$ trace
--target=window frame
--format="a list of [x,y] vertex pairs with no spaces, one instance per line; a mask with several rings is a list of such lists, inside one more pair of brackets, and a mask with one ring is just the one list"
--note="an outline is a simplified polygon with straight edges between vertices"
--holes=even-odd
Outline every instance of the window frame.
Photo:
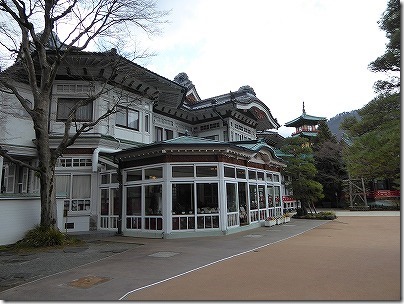
[[[86,122],[93,121],[94,117],[94,102],[92,101],[87,104],[79,107],[76,111],[75,116],[72,120],[74,122]],[[62,114],[62,110],[61,106],[62,102],[71,102],[76,103],[82,100],[83,100],[83,98],[73,97],[72,98],[66,97],[58,97],[57,102],[56,117],[56,121],[61,122],[67,121],[67,115],[63,114],[63,117]],[[78,114],[81,108],[84,110],[85,107],[92,108],[87,110],[90,117],[77,117]],[[66,103],[63,107],[67,107]],[[70,113],[70,109],[69,112],[67,113]]]
[[[128,107],[121,106],[117,106],[117,116],[121,114],[118,113],[123,113],[125,117],[125,124],[120,123],[116,122],[118,121],[117,117],[115,123],[116,126],[125,128],[137,131],[139,131],[140,125],[140,113],[138,110]],[[137,118],[138,119],[134,120],[136,122],[134,127],[131,126],[131,121],[130,123],[129,119],[131,116],[129,115],[134,113]]]

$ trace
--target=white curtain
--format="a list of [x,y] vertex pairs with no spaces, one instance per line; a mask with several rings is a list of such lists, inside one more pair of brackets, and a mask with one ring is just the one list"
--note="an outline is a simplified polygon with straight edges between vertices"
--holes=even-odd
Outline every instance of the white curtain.
[[91,175],[74,175],[72,181],[72,198],[75,199],[85,199],[90,198],[91,194]]
[[61,196],[65,196],[69,198],[70,196],[70,182],[71,176],[69,175],[57,175],[56,178],[56,195]]

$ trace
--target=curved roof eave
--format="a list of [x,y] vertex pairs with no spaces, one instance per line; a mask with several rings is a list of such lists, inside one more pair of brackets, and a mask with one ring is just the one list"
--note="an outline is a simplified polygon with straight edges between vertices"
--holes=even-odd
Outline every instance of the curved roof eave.
[[[276,118],[273,117],[269,108],[260,100],[254,95],[250,93],[246,92],[231,92],[202,100],[200,102],[190,105],[183,103],[181,106],[190,111],[195,111],[202,110],[214,107],[219,107],[223,106],[230,105],[235,108],[241,110],[247,110],[251,112],[257,119],[257,130],[277,129],[281,126],[278,122]],[[264,119],[257,117],[257,112],[253,110],[254,107],[261,111],[266,115]]]
[[284,162],[282,158],[278,156],[275,150],[270,146],[266,144],[266,143],[259,140],[252,140],[254,141],[244,142],[230,142],[230,144],[234,144],[233,145],[246,150],[251,151],[255,154],[256,154],[263,150],[268,150],[274,160],[276,160],[282,163]]
[[300,123],[309,122],[313,122],[324,121],[328,119],[325,117],[320,117],[304,114],[302,114],[302,115],[295,119],[284,124],[287,127],[294,127],[299,126],[302,124]]
[[224,142],[189,136],[181,136],[173,139],[147,144],[137,147],[129,148],[112,154],[117,158],[126,157],[131,158],[132,153],[150,150],[159,149],[166,150],[164,149],[177,148],[189,149],[192,147],[196,149],[201,148],[205,149],[209,148],[213,149],[218,148],[225,149],[229,149],[241,151],[252,157],[261,151],[267,151],[271,156],[276,165],[285,166],[283,159],[276,155],[276,151],[265,143],[256,140],[241,142]]
[[280,126],[276,118],[273,117],[269,108],[261,101],[258,98],[254,97],[255,98],[251,98],[249,102],[239,102],[236,98],[235,102],[236,108],[242,110],[249,110],[253,111],[252,109],[255,107],[264,113],[267,119],[267,122],[258,117],[257,117],[255,113],[253,113],[257,118],[257,130],[278,129]]

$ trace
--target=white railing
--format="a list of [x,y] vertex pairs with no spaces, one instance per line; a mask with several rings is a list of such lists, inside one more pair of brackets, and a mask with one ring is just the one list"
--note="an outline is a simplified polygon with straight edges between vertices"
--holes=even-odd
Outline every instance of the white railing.
[[260,209],[259,212],[260,220],[263,221],[265,220],[267,216],[266,215],[267,211],[266,213],[266,209]]
[[129,229],[140,229],[142,228],[141,221],[142,220],[141,216],[126,216],[126,228]]
[[282,216],[282,207],[278,206],[280,207],[275,207],[275,216]]
[[219,228],[219,215],[217,214],[207,214],[209,215],[202,214],[198,214],[197,217],[197,229],[204,229]]
[[282,208],[280,207],[272,207],[268,209],[269,213],[268,217],[277,217],[282,216]]
[[163,220],[162,216],[157,216],[159,217],[153,216],[146,216],[145,219],[145,229],[148,230],[162,230],[163,228]]
[[227,227],[229,227],[238,226],[239,224],[240,217],[238,212],[230,212],[232,213],[227,213]]
[[272,207],[268,209],[269,213],[269,215],[268,216],[273,218],[274,216],[275,218],[275,209],[276,208]]
[[255,222],[257,222],[259,219],[259,215],[258,210],[250,210],[250,223]]
[[178,215],[172,216],[172,230],[191,230],[195,229],[195,215],[193,214],[191,215]]
[[100,216],[100,228],[105,229],[113,229],[118,228],[118,220],[119,216]]

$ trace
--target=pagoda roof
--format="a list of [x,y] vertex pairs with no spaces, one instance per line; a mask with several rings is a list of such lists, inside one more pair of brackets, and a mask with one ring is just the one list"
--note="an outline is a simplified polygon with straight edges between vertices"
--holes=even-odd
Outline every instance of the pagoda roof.
[[316,137],[318,133],[317,132],[313,132],[303,131],[301,132],[299,132],[292,135],[292,137],[296,137],[300,136],[307,137]]
[[304,125],[312,125],[316,124],[320,121],[325,121],[328,119],[325,117],[321,117],[309,115],[305,113],[302,114],[302,115],[295,119],[286,123],[285,124],[286,127],[298,127]]

